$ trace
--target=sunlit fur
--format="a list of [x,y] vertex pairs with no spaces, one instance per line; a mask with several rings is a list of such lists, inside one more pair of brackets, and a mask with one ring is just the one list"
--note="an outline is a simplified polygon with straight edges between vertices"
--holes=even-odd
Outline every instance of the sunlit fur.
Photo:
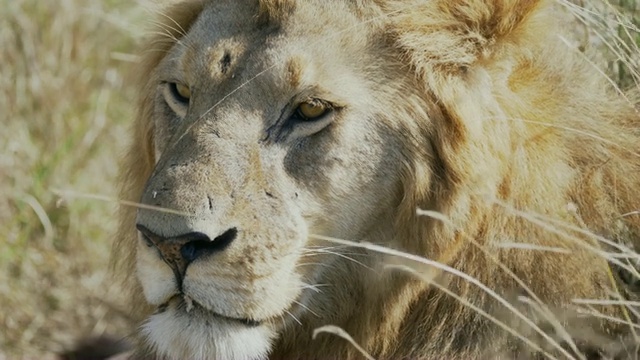
[[[166,10],[161,31],[167,35],[149,39],[140,68],[140,98],[130,146],[122,166],[121,199],[138,202],[166,177],[184,192],[188,181],[191,193],[174,193],[159,205],[177,210],[193,210],[187,199],[212,194],[235,210],[238,205],[227,198],[231,186],[215,182],[222,174],[249,179],[239,188],[248,200],[253,190],[262,197],[263,186],[273,186],[280,199],[294,193],[298,200],[258,200],[246,203],[246,211],[225,212],[223,225],[239,222],[257,240],[281,244],[287,253],[267,253],[256,268],[238,270],[238,279],[253,279],[250,270],[272,275],[282,263],[283,273],[260,285],[260,294],[269,304],[248,301],[215,303],[234,295],[198,288],[199,296],[228,313],[274,315],[274,321],[252,330],[224,323],[207,328],[200,317],[168,312],[152,315],[166,293],[172,293],[170,270],[138,241],[135,207],[122,206],[114,254],[116,269],[129,279],[131,312],[142,323],[138,356],[209,358],[358,358],[357,349],[333,335],[310,336],[315,328],[329,324],[341,326],[375,358],[471,359],[495,353],[525,357],[532,349],[494,325],[482,315],[429,284],[401,271],[385,268],[386,263],[410,266],[502,321],[547,350],[558,351],[479,288],[457,277],[440,275],[416,264],[358,249],[323,249],[331,244],[307,238],[313,234],[373,242],[436,260],[475,277],[507,299],[530,295],[522,283],[566,324],[571,321],[561,316],[574,298],[607,299],[617,291],[625,293],[599,250],[611,250],[590,233],[635,248],[640,240],[640,201],[640,124],[635,107],[611,88],[602,74],[560,38],[553,3],[542,0],[261,0],[181,1]],[[158,127],[157,96],[159,64],[174,55],[188,73],[206,49],[214,59],[218,43],[209,43],[204,28],[216,33],[215,16],[224,16],[239,29],[224,28],[231,51],[252,55],[236,66],[246,85],[211,71],[190,76],[214,84],[200,97],[212,100],[189,119],[204,117],[181,129],[186,139]],[[337,97],[346,114],[296,148],[284,142],[280,151],[299,163],[271,163],[259,145],[258,114],[279,114],[281,106],[254,94],[295,93],[297,88],[315,81]],[[283,35],[270,41],[276,49],[264,49],[235,39],[249,23]],[[197,272],[229,272],[235,244],[247,254],[260,259],[238,238],[225,259],[196,265]],[[594,319],[587,324],[594,332],[615,338],[625,328]],[[203,141],[208,129],[219,131],[230,145],[247,151],[239,155],[221,146],[219,140]],[[204,150],[214,175],[205,179],[189,160],[199,161]],[[166,159],[182,159],[186,178],[172,177]],[[302,281],[327,286],[303,290],[277,298],[284,288],[304,288]],[[505,243],[554,248],[559,251],[506,248]],[[598,307],[603,313],[623,319],[626,313],[616,307]],[[287,238],[259,237],[270,230],[289,231]],[[205,8],[193,38],[183,38]],[[169,226],[171,217],[158,214],[158,227]],[[438,213],[438,218],[418,215],[417,208]],[[193,281],[215,281],[194,271]],[[252,215],[272,212],[278,215],[251,220]],[[331,153],[337,161],[325,161],[318,152]],[[255,120],[244,129],[237,128],[246,118]],[[233,340],[235,336],[246,338],[250,345]],[[237,156],[249,165],[233,165]],[[536,312],[521,304],[528,317]],[[306,149],[308,142],[318,145],[318,149]],[[243,114],[245,107],[260,111]]]

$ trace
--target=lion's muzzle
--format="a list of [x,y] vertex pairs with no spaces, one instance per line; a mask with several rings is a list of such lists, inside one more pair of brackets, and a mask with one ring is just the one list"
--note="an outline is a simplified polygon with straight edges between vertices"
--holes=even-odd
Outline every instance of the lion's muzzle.
[[237,235],[237,228],[231,228],[213,239],[201,232],[191,232],[173,237],[168,238],[155,234],[144,225],[138,222],[137,227],[146,243],[150,246],[155,247],[166,264],[169,265],[174,273],[180,289],[188,265],[197,259],[207,255],[222,251],[230,245],[232,241],[236,239]]
[[143,191],[135,223],[140,234],[136,251],[136,274],[147,302],[153,306],[159,306],[175,296],[184,296],[204,310],[195,315],[176,307],[165,312],[162,316],[195,318],[204,316],[212,323],[222,322],[226,319],[247,319],[251,321],[260,321],[280,316],[288,310],[301,291],[301,280],[296,265],[307,237],[307,228],[297,203],[296,188],[292,186],[282,166],[282,156],[278,157],[279,149],[266,148],[258,143],[231,142],[227,139],[212,138],[207,123],[202,121],[172,147],[163,152]]

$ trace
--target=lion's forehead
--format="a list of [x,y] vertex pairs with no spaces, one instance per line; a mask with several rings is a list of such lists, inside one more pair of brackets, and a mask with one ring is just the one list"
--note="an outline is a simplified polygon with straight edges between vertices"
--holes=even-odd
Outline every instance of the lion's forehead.
[[200,82],[204,84],[226,82],[233,83],[233,88],[250,81],[253,88],[265,83],[293,89],[323,79],[340,78],[341,71],[337,64],[351,65],[350,73],[362,64],[370,38],[370,29],[365,21],[356,27],[352,26],[356,16],[342,1],[331,1],[332,5],[324,4],[320,6],[313,1],[297,3],[293,10],[284,7],[278,11],[287,12],[289,16],[275,16],[270,20],[261,20],[257,1],[240,1],[236,2],[209,2],[187,34],[173,50],[179,53],[167,60],[179,59],[175,65],[193,83]]

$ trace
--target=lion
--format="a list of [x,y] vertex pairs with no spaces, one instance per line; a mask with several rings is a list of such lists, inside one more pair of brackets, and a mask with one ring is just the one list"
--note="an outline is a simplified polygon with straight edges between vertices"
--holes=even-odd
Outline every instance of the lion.
[[[121,198],[138,206],[122,205],[114,256],[116,269],[125,276],[131,290],[130,307],[139,324],[133,358],[263,359],[362,358],[470,359],[487,357],[572,356],[585,351],[579,333],[561,336],[570,326],[572,314],[587,309],[596,314],[583,323],[598,336],[616,339],[625,337],[634,316],[614,301],[633,296],[619,274],[630,269],[623,255],[636,251],[640,237],[640,118],[631,100],[620,95],[592,65],[563,41],[555,4],[545,0],[183,0],[169,6],[160,18],[162,27],[149,41],[141,59],[139,104],[131,141],[122,166]],[[335,335],[313,333],[327,324],[339,327],[361,348]]]

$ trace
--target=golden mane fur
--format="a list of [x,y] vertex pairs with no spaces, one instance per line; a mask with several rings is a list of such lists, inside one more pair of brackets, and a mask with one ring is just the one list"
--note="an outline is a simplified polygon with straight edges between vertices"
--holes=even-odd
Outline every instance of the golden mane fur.
[[[600,72],[558,37],[559,30],[553,2],[545,0],[344,0],[359,22],[351,25],[366,28],[389,63],[405,64],[396,70],[411,96],[411,103],[399,95],[385,117],[411,120],[400,127],[408,134],[401,152],[404,160],[392,225],[393,239],[367,239],[439,262],[472,276],[508,300],[534,293],[570,331],[569,309],[574,298],[607,300],[616,291],[628,298],[632,296],[603,252],[620,252],[615,243],[637,251],[640,241],[640,121],[636,108],[609,86]],[[344,327],[365,350],[377,358],[467,359],[499,354],[525,357],[537,351],[491,323],[477,308],[501,320],[544,350],[554,354],[560,350],[533,336],[537,334],[479,287],[460,277],[429,272],[431,284],[394,270],[382,284],[388,287],[384,300],[345,304],[336,299],[353,299],[343,294],[362,285],[363,270],[324,290],[335,302],[317,306],[330,313],[332,307],[355,308],[347,320],[329,316],[331,322]],[[197,20],[210,1],[181,1],[165,10],[163,30],[167,35],[150,39],[141,64],[138,110],[130,146],[122,166],[121,199],[138,203],[156,166],[154,108],[157,83],[156,68]],[[312,341],[311,332],[325,319],[301,320],[301,325],[293,324],[279,334],[269,355],[273,358],[359,358],[358,351],[342,339],[324,334]],[[135,277],[138,238],[135,207],[124,206],[119,210],[120,222],[113,256],[116,270],[127,278],[133,315],[143,323],[155,309],[143,298],[143,284]],[[283,25],[305,3],[292,0],[259,0],[253,18],[243,20]],[[594,334],[617,340],[627,327],[595,319],[588,322]],[[410,266],[421,275],[433,269],[408,261],[379,257],[381,262]],[[627,321],[629,313],[614,306],[597,308],[603,313]],[[140,355],[153,354],[154,348],[141,337]],[[528,316],[536,316],[535,308],[521,303],[517,306]],[[473,309],[438,288],[443,287],[474,305]],[[538,249],[509,248],[505,243],[530,246]],[[378,91],[395,92],[381,83]],[[611,246],[601,241],[602,237],[613,241]],[[416,210],[428,210],[429,217]],[[538,318],[535,323],[551,321]]]

